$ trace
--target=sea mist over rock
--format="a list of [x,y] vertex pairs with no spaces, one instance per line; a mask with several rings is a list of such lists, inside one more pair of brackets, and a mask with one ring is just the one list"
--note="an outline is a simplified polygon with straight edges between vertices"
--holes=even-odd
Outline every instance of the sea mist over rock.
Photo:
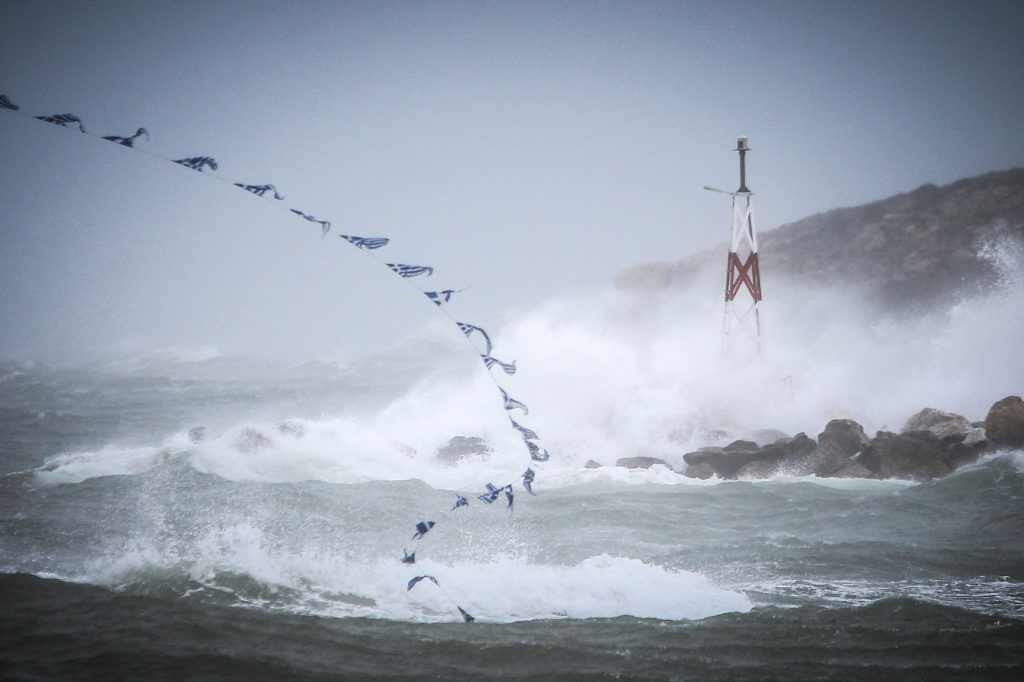
[[[547,438],[565,439],[553,446],[581,465],[590,458],[607,465],[631,455],[656,456],[676,465],[687,448],[725,444],[740,437],[769,443],[780,435],[817,434],[833,418],[855,419],[871,434],[880,429],[898,431],[910,416],[927,406],[982,420],[993,401],[1024,390],[1024,366],[1019,357],[1019,339],[1024,338],[1024,250],[1019,209],[1024,201],[1024,171],[1014,170],[961,181],[944,188],[927,187],[859,208],[838,210],[763,234],[761,254],[765,299],[762,310],[767,350],[757,362],[733,363],[720,358],[724,248],[673,266],[654,264],[635,268],[619,276],[619,290],[588,301],[554,300],[511,324],[501,333],[521,359],[523,392]],[[874,234],[881,251],[863,246],[865,233]]]

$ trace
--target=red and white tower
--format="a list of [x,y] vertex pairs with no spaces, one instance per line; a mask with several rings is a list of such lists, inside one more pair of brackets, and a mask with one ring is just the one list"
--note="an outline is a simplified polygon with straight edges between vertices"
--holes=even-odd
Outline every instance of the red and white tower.
[[[762,352],[762,333],[759,308],[762,300],[761,279],[759,269],[757,239],[754,222],[752,200],[753,193],[747,188],[745,180],[745,154],[749,150],[747,137],[740,136],[737,141],[740,163],[740,187],[733,193],[705,186],[704,189],[730,195],[732,199],[732,218],[731,237],[727,261],[722,350],[724,356],[740,352],[741,345],[751,349],[756,356]],[[750,299],[740,293],[744,290],[750,295]]]

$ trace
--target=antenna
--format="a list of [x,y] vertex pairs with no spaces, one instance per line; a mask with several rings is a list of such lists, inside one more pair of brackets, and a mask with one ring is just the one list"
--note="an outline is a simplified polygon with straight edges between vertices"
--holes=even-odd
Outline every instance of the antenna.
[[[740,154],[740,187],[735,193],[705,186],[705,190],[730,195],[732,199],[732,218],[731,237],[727,261],[722,349],[723,356],[729,355],[735,351],[741,331],[749,346],[753,345],[756,356],[762,352],[762,332],[759,311],[762,295],[756,232],[754,225],[752,199],[753,193],[746,186],[745,155],[750,149],[747,136],[739,136],[735,150]],[[737,296],[744,287],[752,299],[746,306],[736,301]],[[737,205],[745,199],[745,206]]]

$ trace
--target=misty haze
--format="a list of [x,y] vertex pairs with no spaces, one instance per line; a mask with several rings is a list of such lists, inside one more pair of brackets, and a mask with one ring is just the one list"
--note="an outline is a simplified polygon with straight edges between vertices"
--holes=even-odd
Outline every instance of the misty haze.
[[[0,198],[0,602],[0,665],[17,679],[333,679],[410,678],[649,679],[1017,679],[1024,663],[1024,532],[1019,521],[1024,480],[1024,209],[1020,13],[1016,3],[804,3],[152,2],[0,2]],[[758,334],[728,329],[726,275],[740,277],[735,304],[745,308],[758,291]],[[750,197],[758,261],[730,241],[731,206]]]

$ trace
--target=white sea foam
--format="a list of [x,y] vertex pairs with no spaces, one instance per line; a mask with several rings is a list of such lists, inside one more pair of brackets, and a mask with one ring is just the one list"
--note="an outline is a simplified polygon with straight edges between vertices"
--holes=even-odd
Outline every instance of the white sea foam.
[[[586,619],[625,616],[670,620],[699,619],[730,611],[746,612],[753,604],[740,592],[720,588],[698,573],[674,570],[635,559],[601,554],[572,565],[535,564],[516,557],[498,557],[491,561],[444,564],[428,560],[406,566],[393,559],[365,562],[317,553],[283,554],[270,550],[262,532],[244,522],[209,531],[190,547],[188,560],[144,540],[127,552],[91,560],[80,579],[114,587],[148,589],[132,582],[167,579],[175,570],[190,582],[189,593],[205,590],[231,593],[240,601],[260,606],[339,617],[363,616],[424,622],[460,620],[457,604],[482,621],[505,622],[554,618]],[[223,577],[243,575],[263,585],[259,595],[241,592]],[[437,584],[426,579],[410,591],[406,584],[416,575],[435,576]]]
[[[1015,344],[1024,334],[1024,287],[1019,276],[1020,251],[1011,244],[992,248],[993,259],[1006,274],[1002,288],[953,307],[949,313],[900,323],[870,317],[847,291],[775,291],[764,304],[768,349],[762,361],[734,369],[718,363],[721,311],[703,291],[690,290],[638,299],[617,292],[589,298],[555,300],[516,317],[491,334],[518,362],[520,370],[513,378],[492,370],[503,387],[532,408],[528,417],[512,411],[512,417],[538,432],[553,459],[537,468],[538,480],[567,481],[591,458],[608,467],[624,456],[651,455],[682,471],[685,452],[743,437],[765,442],[775,435],[804,431],[813,438],[831,418],[853,418],[870,434],[877,429],[899,430],[910,415],[926,406],[957,412],[975,420],[983,418],[991,403],[1024,387],[1024,367]],[[148,449],[111,446],[89,453],[64,453],[50,460],[38,478],[52,482],[69,482],[99,475],[136,473],[159,464],[170,453],[184,453],[196,469],[234,480],[290,481],[312,479],[341,483],[418,478],[434,485],[477,485],[493,477],[517,477],[529,462],[522,441],[509,425],[492,381],[480,367],[463,373],[430,372],[371,414],[330,415],[297,421],[303,429],[300,437],[276,431],[275,422],[251,421],[242,410],[236,424],[192,446],[183,432]],[[434,455],[452,436],[480,436],[491,443],[495,453],[446,468]],[[587,475],[623,481],[678,483],[673,473],[658,468],[642,473],[601,472]],[[431,344],[439,342],[435,324],[424,331]]]

